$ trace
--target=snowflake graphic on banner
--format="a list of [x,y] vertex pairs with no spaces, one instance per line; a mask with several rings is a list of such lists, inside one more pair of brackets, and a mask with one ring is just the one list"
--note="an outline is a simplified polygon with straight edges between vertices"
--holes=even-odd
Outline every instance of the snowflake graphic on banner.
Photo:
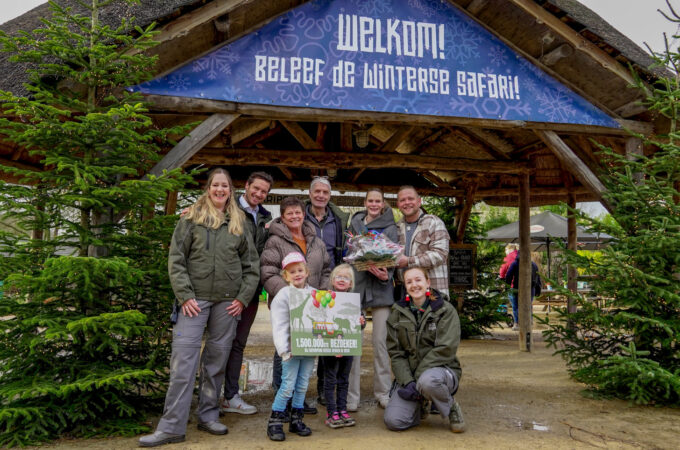
[[170,77],[168,84],[170,88],[176,92],[184,91],[188,90],[191,85],[191,80],[183,75],[182,74],[178,74]]
[[416,0],[409,0],[408,5],[422,12],[424,16],[429,17],[435,16],[439,13],[444,11],[446,7],[443,3],[437,3],[432,1]]
[[550,121],[555,122],[567,122],[570,117],[575,115],[576,111],[573,106],[571,97],[567,93],[562,90],[554,89],[547,89],[537,95],[537,99],[539,103],[538,112],[547,116]]
[[192,68],[193,72],[205,72],[208,79],[213,80],[217,78],[218,74],[222,74],[227,75],[231,74],[231,65],[234,63],[239,61],[240,57],[238,54],[232,52],[228,46],[220,49],[218,51],[212,52],[201,58],[193,62]]
[[507,63],[508,57],[506,50],[499,46],[491,46],[488,53],[489,62],[497,66],[503,65]]
[[461,64],[465,64],[472,59],[476,59],[480,57],[479,48],[481,44],[481,37],[476,33],[469,24],[462,21],[449,23],[449,29],[445,39],[446,58],[454,60]]
[[357,0],[352,1],[358,9],[359,14],[370,16],[376,16],[390,13],[393,9],[392,3],[390,0],[386,0],[381,2],[375,1]]

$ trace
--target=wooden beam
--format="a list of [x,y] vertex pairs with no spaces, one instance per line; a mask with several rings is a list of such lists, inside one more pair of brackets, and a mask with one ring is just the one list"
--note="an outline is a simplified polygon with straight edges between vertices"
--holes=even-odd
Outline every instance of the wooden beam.
[[[483,199],[487,197],[513,196],[517,195],[517,187],[501,188],[477,189],[475,199]],[[567,187],[534,187],[532,190],[532,196],[566,196],[571,190]],[[590,193],[590,189],[584,186],[579,186],[571,189],[572,192],[580,195]]]
[[253,147],[265,140],[277,134],[282,130],[282,125],[276,124],[263,131],[241,141],[240,144],[241,147],[247,147],[245,148]]
[[575,52],[572,46],[566,43],[557,47],[551,51],[540,58],[541,62],[547,66],[552,66],[562,59],[570,56]]
[[529,165],[522,162],[508,162],[412,155],[377,154],[370,152],[350,152],[300,151],[266,149],[267,150],[237,148],[235,149],[206,149],[194,155],[188,162],[192,164],[229,165],[242,166],[259,165],[327,169],[375,169],[394,168],[432,170],[453,170],[476,173],[506,173],[513,174],[530,171]]
[[420,173],[421,176],[432,183],[437,187],[450,187],[450,184],[440,177],[435,173],[432,171],[424,171]]
[[234,145],[266,129],[270,128],[272,121],[268,120],[242,120],[244,121],[239,121],[233,124],[230,131],[230,143]]
[[442,137],[450,133],[450,127],[440,127],[440,128],[416,144],[414,149],[409,153],[414,155],[423,153],[436,144]]
[[570,44],[577,50],[586,54],[608,71],[612,73],[630,85],[634,85],[635,81],[627,67],[626,67],[597,46],[589,41],[565,23],[538,4],[533,0],[509,0],[538,21],[541,21],[555,33]]
[[467,11],[471,14],[476,16],[489,2],[489,0],[473,0],[467,7]]
[[296,140],[301,144],[304,149],[309,150],[318,149],[320,148],[315,140],[310,137],[307,133],[298,123],[293,121],[279,120],[279,121]]
[[530,182],[528,174],[524,174],[519,177],[519,241],[520,249],[518,287],[518,293],[519,347],[520,351],[530,352],[532,348],[532,307],[531,284],[531,274],[532,270],[531,263],[530,238]]
[[166,216],[174,215],[176,213],[178,197],[178,191],[172,191],[167,194],[166,198],[165,211]]
[[550,148],[560,161],[564,167],[568,170],[585,186],[586,186],[601,199],[602,204],[611,212],[611,206],[601,197],[606,193],[606,188],[599,179],[562,139],[554,131],[547,131],[535,130],[536,134],[541,138],[548,148]]
[[184,138],[169,152],[150,170],[149,174],[158,176],[162,174],[164,170],[171,170],[175,168],[180,167],[185,163],[206,144],[209,142],[223,130],[239,116],[235,114],[214,114],[196,127],[189,135]]
[[481,141],[492,147],[500,153],[508,155],[515,149],[514,145],[508,141],[499,136],[496,132],[477,128],[465,128],[466,133],[471,134]]
[[510,160],[510,157],[504,153],[499,151],[493,146],[481,141],[473,136],[469,136],[466,132],[467,128],[461,128],[457,129],[452,129],[451,133],[463,140],[469,146],[485,153],[494,159],[498,159],[507,161]]
[[386,153],[390,153],[394,152],[401,143],[405,141],[409,134],[413,131],[414,127],[412,126],[403,126],[396,131],[390,138],[377,148],[374,151],[378,153],[381,152]]
[[463,241],[466,226],[470,216],[472,208],[474,205],[475,192],[479,183],[471,183],[468,187],[465,197],[464,203],[460,213],[456,235],[456,243],[462,243]]
[[277,167],[284,175],[288,180],[292,180],[295,178],[293,173],[288,168],[282,167]]
[[34,166],[18,161],[12,159],[8,159],[0,156],[0,171],[5,172],[2,168],[2,166],[19,169],[23,170],[37,172],[43,169],[35,166]]
[[[635,137],[631,137],[626,140],[625,148],[626,158],[630,161],[634,161],[638,159],[644,155],[643,145],[643,141],[639,138]],[[640,184],[644,176],[643,172],[636,172],[632,174],[633,178],[635,184]]]
[[352,124],[345,122],[340,125],[340,150],[347,152],[351,152],[353,149],[353,145]]
[[[224,113],[234,113],[265,119],[323,122],[335,123],[342,122],[351,122],[418,125],[432,127],[452,125],[458,126],[494,129],[526,129],[551,130],[556,132],[600,135],[628,136],[629,132],[623,129],[581,124],[530,122],[518,120],[501,120],[443,116],[413,115],[397,113],[385,113],[362,111],[336,110],[248,104],[213,100],[155,95],[146,95],[146,100],[150,102],[150,111],[172,111],[176,113],[189,113],[202,114],[219,112]],[[654,130],[653,124],[618,119],[617,122],[630,130],[650,135]]]
[[[366,192],[369,188],[378,187],[385,193],[396,194],[401,186],[401,184],[387,185],[381,184],[359,183],[333,181],[332,186],[334,191],[345,192]],[[461,189],[447,188],[440,188],[415,186],[420,196],[452,197],[465,195],[465,190]],[[297,179],[289,180],[281,180],[277,179],[275,185],[275,189],[292,189],[307,190],[309,187],[309,180],[301,180]],[[234,185],[241,186],[245,184],[246,179],[233,178]]]
[[359,177],[363,174],[366,169],[362,169],[364,168],[357,170],[355,174],[352,177],[351,182],[354,183],[358,180]]
[[641,98],[638,98],[615,109],[615,113],[616,113],[622,117],[625,118],[631,117],[642,113],[647,111],[648,107],[641,102],[645,99]]
[[[567,249],[576,252],[577,250],[577,227],[575,214],[570,211],[569,210],[567,220]],[[567,265],[567,287],[574,295],[577,291],[577,268],[572,265]],[[567,305],[567,309],[569,313],[576,313],[576,304],[572,298],[568,298]],[[573,193],[568,195],[567,207],[575,209],[576,207],[576,199]]]
[[317,133],[316,140],[315,140],[317,148],[324,148],[324,142],[325,136],[327,129],[327,124],[322,122],[319,122],[317,128]]
[[[153,37],[160,45],[178,38],[184,38],[191,33],[191,31],[209,22],[218,17],[229,13],[236,9],[253,1],[254,0],[214,0],[202,7],[190,12],[181,15],[171,22],[159,29],[160,33]],[[136,49],[128,51],[129,54],[135,54],[140,51]]]

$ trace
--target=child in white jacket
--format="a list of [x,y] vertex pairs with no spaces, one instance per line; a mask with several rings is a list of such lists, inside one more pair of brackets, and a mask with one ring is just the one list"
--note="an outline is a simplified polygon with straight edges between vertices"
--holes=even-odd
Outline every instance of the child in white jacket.
[[303,423],[303,405],[311,374],[314,367],[314,357],[298,356],[291,356],[291,340],[289,298],[291,287],[312,291],[307,284],[309,273],[304,256],[298,252],[292,252],[285,256],[282,262],[282,276],[289,285],[281,289],[273,299],[270,310],[274,343],[277,353],[282,357],[282,377],[281,384],[276,394],[272,407],[272,412],[268,422],[267,434],[270,439],[276,441],[285,441],[285,434],[283,430],[283,421],[286,416],[285,412],[288,401],[292,398],[292,406],[289,431],[302,436],[307,436],[311,435],[312,430]]

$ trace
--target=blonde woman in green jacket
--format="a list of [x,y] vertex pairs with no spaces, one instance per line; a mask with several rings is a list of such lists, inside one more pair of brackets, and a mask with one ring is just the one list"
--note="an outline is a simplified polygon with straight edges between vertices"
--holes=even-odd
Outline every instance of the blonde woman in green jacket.
[[[218,435],[227,434],[227,427],[219,422],[219,409],[218,398],[224,376],[224,370],[241,312],[253,297],[259,278],[259,259],[251,234],[244,229],[244,215],[235,199],[232,181],[225,169],[216,169],[210,173],[205,192],[180,220],[173,234],[168,263],[171,284],[178,302],[181,306],[173,331],[172,353],[170,363],[170,379],[163,415],[154,433],[140,438],[139,446],[148,447],[184,441],[200,353],[200,381],[197,413],[199,430]],[[207,334],[204,348],[201,354],[201,341],[206,328]]]
[[429,401],[435,405],[443,418],[447,419],[452,432],[464,432],[465,425],[460,407],[454,398],[461,375],[461,365],[456,355],[460,340],[460,324],[456,309],[435,290],[431,288],[427,270],[416,267],[404,271],[405,296],[393,305],[387,324],[387,347],[395,380],[384,416],[384,421],[389,430],[400,431],[418,425],[420,421],[429,411]]

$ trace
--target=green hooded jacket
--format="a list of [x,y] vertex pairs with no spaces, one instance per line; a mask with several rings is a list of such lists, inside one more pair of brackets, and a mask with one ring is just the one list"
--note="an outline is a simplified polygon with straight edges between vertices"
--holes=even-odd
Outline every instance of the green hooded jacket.
[[173,234],[169,254],[168,267],[172,288],[180,304],[192,298],[199,300],[215,302],[238,300],[246,306],[252,300],[259,281],[259,259],[251,233],[246,230],[239,236],[232,234],[228,231],[228,217],[217,230],[193,223],[181,217]]
[[429,368],[440,367],[447,367],[455,372],[459,380],[462,374],[461,365],[456,355],[460,340],[460,322],[456,310],[450,303],[443,300],[437,291],[433,291],[433,295],[427,308],[424,313],[419,325],[410,310],[409,304],[403,298],[392,306],[392,310],[387,321],[387,349],[391,360],[392,370],[397,381],[402,387],[412,381],[416,382],[422,373]]

